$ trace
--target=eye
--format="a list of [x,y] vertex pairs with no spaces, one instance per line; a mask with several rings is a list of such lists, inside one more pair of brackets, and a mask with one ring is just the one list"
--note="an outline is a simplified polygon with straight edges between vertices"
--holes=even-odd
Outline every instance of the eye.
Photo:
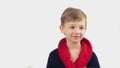
[[70,28],[74,29],[76,27],[72,26]]
[[84,29],[84,27],[80,27],[79,29]]

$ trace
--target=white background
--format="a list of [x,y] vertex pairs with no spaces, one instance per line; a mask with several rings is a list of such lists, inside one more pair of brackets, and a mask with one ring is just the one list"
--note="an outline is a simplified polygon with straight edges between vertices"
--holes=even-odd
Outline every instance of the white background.
[[101,68],[119,68],[120,54],[119,55],[120,49],[119,50],[120,40],[120,15],[119,0],[68,0],[42,0],[44,1],[36,0],[0,0],[0,68],[31,68],[29,67],[36,68],[46,68],[47,61],[49,53],[54,49],[56,48],[58,43],[60,39],[64,37],[62,33],[60,32],[59,28],[60,22],[60,18],[61,14],[65,8],[70,7],[76,7],[82,9],[86,14],[88,18],[88,27],[87,32],[85,36],[86,37],[90,40],[93,46],[93,49],[97,55],[101,66]]

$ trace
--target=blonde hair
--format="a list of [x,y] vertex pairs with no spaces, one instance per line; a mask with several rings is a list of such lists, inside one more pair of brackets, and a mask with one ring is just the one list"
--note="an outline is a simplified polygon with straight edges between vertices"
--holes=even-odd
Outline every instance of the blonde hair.
[[85,13],[80,9],[75,8],[71,7],[69,7],[65,9],[61,16],[61,25],[63,26],[66,22],[70,22],[81,21],[83,19],[85,19],[86,20],[86,24],[87,26],[87,17]]

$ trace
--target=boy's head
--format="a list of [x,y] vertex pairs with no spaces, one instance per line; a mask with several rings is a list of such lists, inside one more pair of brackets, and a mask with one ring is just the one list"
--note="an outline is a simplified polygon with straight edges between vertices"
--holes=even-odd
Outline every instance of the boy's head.
[[65,9],[61,17],[61,24],[63,27],[66,22],[70,22],[83,21],[81,20],[85,19],[85,24],[87,28],[87,17],[85,13],[80,9],[69,7]]
[[82,10],[76,8],[72,8],[70,7],[66,9],[65,10],[62,15],[61,18],[61,22],[60,29],[63,34],[64,34],[67,39],[67,41],[76,43],[80,43],[79,42],[83,37],[86,31],[86,30],[87,23],[86,25],[87,20],[86,22],[87,18],[85,14]]

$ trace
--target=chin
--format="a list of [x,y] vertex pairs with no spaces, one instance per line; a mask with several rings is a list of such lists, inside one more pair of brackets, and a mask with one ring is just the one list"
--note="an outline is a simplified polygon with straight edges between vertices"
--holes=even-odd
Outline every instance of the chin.
[[78,40],[72,40],[72,42],[77,43],[81,42],[80,41],[80,39],[76,39]]
[[80,39],[73,39],[72,41],[77,43],[81,41],[83,38],[78,38]]

